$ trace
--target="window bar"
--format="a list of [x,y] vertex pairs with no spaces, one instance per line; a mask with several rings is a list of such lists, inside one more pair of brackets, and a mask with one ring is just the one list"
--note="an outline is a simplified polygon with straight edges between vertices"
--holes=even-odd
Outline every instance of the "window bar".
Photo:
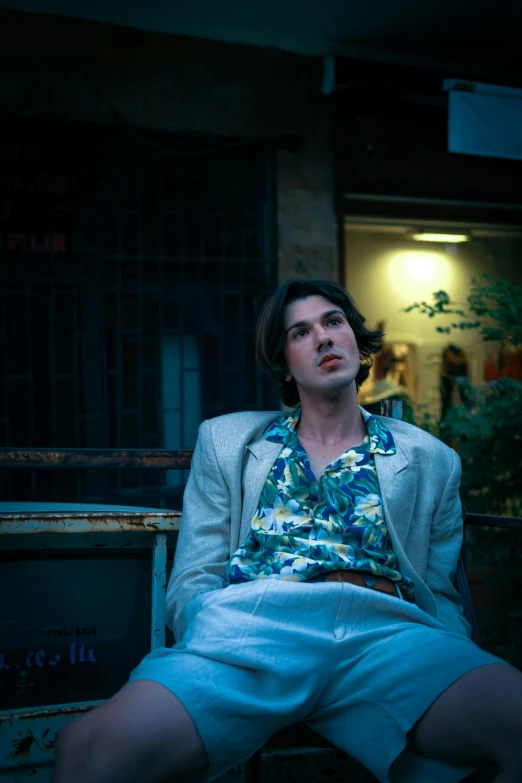
[[[179,334],[179,365],[180,369],[179,376],[179,417],[180,447],[185,449],[186,443],[185,420],[185,397],[184,393],[185,381],[185,296],[179,297],[179,324],[178,328]],[[184,219],[180,220],[176,209],[177,228],[180,232],[180,242],[178,246],[183,259],[187,259],[186,237],[185,226],[188,225],[187,215],[186,180],[186,172],[184,172],[183,182],[184,188],[184,194],[183,203],[184,207],[183,214]],[[178,287],[182,292],[185,278],[185,264],[190,264],[190,261],[181,261],[177,260],[176,262],[179,266],[179,278]],[[184,472],[182,481],[186,481],[186,472]]]
[[[163,188],[166,177],[158,175],[157,179],[158,191],[159,238],[158,275],[158,281],[159,291],[163,293],[165,291],[164,278],[165,253],[164,236],[164,193]],[[158,338],[162,346],[164,338],[164,316],[166,305],[165,299],[161,297],[159,310]],[[164,422],[165,416],[162,397],[161,395],[158,400],[158,417],[160,424],[161,440],[163,448],[165,447],[165,429]],[[161,487],[167,487],[167,471],[161,471]],[[160,374],[158,387],[162,388],[162,373],[163,371],[160,359]]]
[[[52,426],[52,436],[53,446],[60,447],[64,444],[57,443],[57,419],[60,412],[57,411],[56,392],[55,342],[56,338],[55,319],[55,281],[51,280],[49,293],[50,297],[49,309],[50,327],[50,372],[51,394]],[[53,497],[57,497],[57,475],[54,470],[52,474],[53,480]]]
[[[108,285],[106,266],[104,255],[103,227],[104,223],[104,199],[107,187],[105,158],[101,145],[97,145],[97,182],[95,192],[97,234],[93,243],[96,249],[96,269],[97,289],[99,293],[99,306],[101,311],[99,321],[99,334],[101,379],[100,417],[101,423],[101,440],[100,447],[105,448],[110,447],[110,414],[109,397],[107,343],[106,317]],[[104,495],[110,487],[110,479],[107,478],[101,486]]]
[[[241,232],[241,255],[239,281],[238,312],[236,316],[239,321],[239,334],[241,338],[239,342],[240,358],[240,368],[246,367],[247,358],[245,348],[245,337],[246,335],[245,322],[246,288],[245,275],[247,261],[247,232],[243,226]],[[245,393],[247,385],[244,371],[238,373],[239,398],[243,403],[243,407],[245,407]]]
[[78,307],[77,298],[78,290],[77,285],[73,285],[71,290],[72,304],[72,314],[73,322],[72,326],[73,338],[73,387],[74,435],[74,445],[76,448],[80,447],[80,431],[79,408],[79,392],[78,369],[77,351],[78,331]]
[[[122,249],[121,222],[121,209],[117,210],[117,257],[116,261],[117,267],[116,290],[115,302],[116,308],[115,319],[116,361],[115,384],[115,395],[116,399],[115,414],[115,436],[116,442],[114,445],[118,448],[122,448],[122,424],[121,419],[122,397],[122,328],[121,324],[122,312],[121,302],[122,292],[122,262],[121,253]],[[118,473],[117,488],[121,489],[123,485],[122,478]]]
[[[205,327],[203,329],[196,332],[196,358],[197,366],[196,377],[199,387],[200,408],[199,412],[202,419],[207,418],[204,414],[204,396],[202,393],[202,387],[204,375],[206,370],[204,361]],[[203,207],[201,221],[201,260],[200,258],[198,281],[200,290],[204,296],[206,292],[205,279],[205,271],[207,262],[209,258],[207,254],[207,243],[208,219],[212,214]],[[202,424],[200,420],[197,424]],[[195,443],[190,445],[194,447]]]
[[[74,321],[73,328],[73,366],[74,388],[74,407],[75,447],[79,449],[83,445],[81,441],[80,419],[79,362],[78,358],[81,344],[79,333],[79,315],[78,284],[73,287],[73,317]],[[81,471],[75,471],[76,497],[81,499],[82,493],[82,476]]]
[[[2,307],[0,311],[0,361],[2,365],[0,369],[0,381],[3,385],[4,410],[0,414],[4,424],[4,439],[1,443],[3,447],[10,445],[9,420],[7,413],[8,402],[7,359],[7,331],[6,318],[7,296],[7,288],[2,279],[2,286],[0,286],[0,291],[2,295]],[[2,471],[0,478],[0,496],[4,496],[7,500],[11,497],[10,490],[10,471]],[[0,248],[0,262],[2,265],[5,261],[4,252]]]
[[[225,340],[223,339],[224,331],[225,286],[225,278],[226,252],[219,265],[219,280],[220,284],[218,301],[219,305],[219,334],[221,338],[219,341],[219,404],[222,414],[223,411],[224,393],[224,369],[226,357],[225,356]],[[226,222],[225,227],[224,236],[226,236]]]
[[5,423],[5,446],[10,445],[9,418],[7,415],[8,393],[8,368],[7,337],[7,286],[2,286],[3,304],[0,316],[1,320],[0,325],[0,337],[3,360],[3,370],[0,382],[3,383],[4,389],[5,410],[2,413]]
[[[137,377],[136,381],[137,387],[137,417],[138,421],[137,430],[138,443],[134,444],[137,448],[143,448],[144,443],[143,430],[144,421],[143,404],[143,263],[143,214],[144,206],[143,202],[144,188],[143,175],[144,171],[143,164],[140,165],[138,174],[139,178],[140,208],[138,216],[138,251],[136,277],[137,317],[137,325],[138,329],[137,340]],[[143,472],[139,471],[138,476],[139,480],[140,494],[143,492],[144,480]]]
[[[4,365],[5,369],[4,378],[4,383],[6,406],[6,446],[14,446],[11,437],[10,417],[7,414],[7,407],[9,404],[9,377],[8,336],[7,315],[8,297],[7,286],[4,290],[3,328],[4,338]],[[7,472],[6,488],[7,492],[7,497],[11,499],[13,490],[12,486],[13,482],[12,469]],[[4,257],[6,259],[7,251],[5,251],[6,255]]]
[[[54,216],[51,205],[47,204],[47,222],[50,239],[50,246],[48,250],[49,269],[51,270],[50,302],[51,324],[51,358],[52,396],[53,424],[53,445],[60,447],[67,444],[57,443],[57,419],[61,412],[57,410],[56,393],[56,385],[57,381],[56,374],[55,347],[56,335],[55,310],[57,300],[56,295],[55,265],[54,250]],[[53,497],[57,497],[58,489],[58,477],[57,473],[53,471]],[[35,476],[34,470],[32,475]]]
[[[31,300],[32,288],[29,284],[26,288],[25,303],[26,301],[26,310],[25,315],[27,323],[27,362],[26,366],[29,374],[28,380],[29,394],[29,436],[31,445],[35,445],[35,429],[34,406],[34,376],[32,364],[31,333],[33,326],[31,317],[33,310],[31,306]],[[36,495],[36,473],[33,469],[30,474],[31,494],[33,499]]]

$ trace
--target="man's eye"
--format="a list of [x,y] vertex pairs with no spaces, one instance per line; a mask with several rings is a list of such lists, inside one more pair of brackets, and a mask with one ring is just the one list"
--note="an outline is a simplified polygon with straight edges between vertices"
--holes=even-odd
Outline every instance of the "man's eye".
[[306,331],[305,329],[301,329],[294,333],[294,339],[306,333]]
[[340,324],[341,322],[341,320],[339,318],[335,317],[336,318],[331,318],[328,323],[333,323]]

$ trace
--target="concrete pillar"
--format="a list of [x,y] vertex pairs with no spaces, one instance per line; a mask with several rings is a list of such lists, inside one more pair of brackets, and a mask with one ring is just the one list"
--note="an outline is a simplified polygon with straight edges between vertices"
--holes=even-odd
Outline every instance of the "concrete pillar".
[[335,229],[332,149],[327,132],[322,136],[308,137],[298,152],[280,151],[277,157],[278,236],[279,278],[281,282],[289,278],[308,279],[335,279]]

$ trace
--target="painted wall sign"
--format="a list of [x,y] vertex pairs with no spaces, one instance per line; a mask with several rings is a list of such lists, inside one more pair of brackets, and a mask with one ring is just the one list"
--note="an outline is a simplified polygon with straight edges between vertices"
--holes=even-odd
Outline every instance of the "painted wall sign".
[[[29,669],[34,666],[41,668],[48,665],[53,667],[59,664],[62,659],[61,654],[47,654],[45,650],[29,651],[22,662],[15,663],[14,659],[8,664],[4,654],[0,652],[0,671],[3,670],[7,671],[12,668],[19,669]],[[63,659],[73,665],[86,662],[95,663],[94,648],[86,649],[84,642],[78,647],[76,642],[72,642],[69,648],[68,654],[68,658]]]
[[24,251],[28,250],[37,253],[48,253],[52,251],[56,254],[64,254],[68,252],[68,239],[66,235],[62,234],[47,234],[8,232],[6,233],[0,233],[0,248],[4,248],[9,252]]
[[41,144],[37,141],[33,140],[21,141],[13,139],[2,139],[0,142],[0,160],[5,163],[15,163],[19,162],[28,163],[28,162],[35,163],[41,160]]
[[48,636],[52,636],[55,638],[69,636],[89,636],[97,634],[97,624],[93,624],[90,626],[79,627],[65,626],[63,628],[49,629],[46,632]]
[[58,195],[68,193],[71,189],[71,182],[69,177],[59,174],[37,174],[25,175],[18,173],[7,173],[5,172],[0,175],[0,190],[11,193],[21,192],[26,193],[53,194]]

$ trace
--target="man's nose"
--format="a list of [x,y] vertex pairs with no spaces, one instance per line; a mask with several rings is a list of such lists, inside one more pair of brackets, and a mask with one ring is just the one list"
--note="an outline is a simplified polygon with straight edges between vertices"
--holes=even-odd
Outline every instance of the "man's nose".
[[325,327],[319,326],[316,333],[317,347],[319,351],[324,345],[332,345],[333,341],[330,333],[326,329]]

